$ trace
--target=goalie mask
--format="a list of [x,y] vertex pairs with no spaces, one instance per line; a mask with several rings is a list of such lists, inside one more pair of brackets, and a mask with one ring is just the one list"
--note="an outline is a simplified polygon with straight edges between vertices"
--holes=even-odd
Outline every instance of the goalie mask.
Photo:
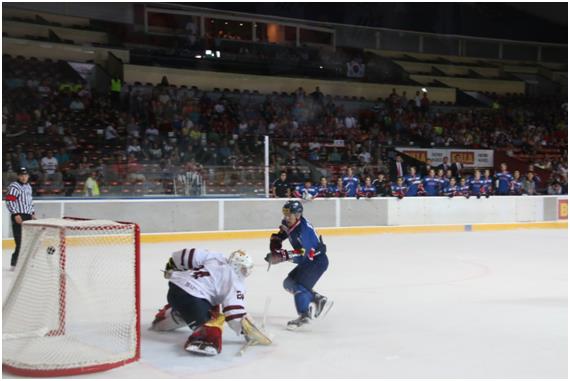
[[228,262],[235,272],[241,276],[246,277],[250,275],[253,269],[253,260],[244,250],[238,250],[231,253]]

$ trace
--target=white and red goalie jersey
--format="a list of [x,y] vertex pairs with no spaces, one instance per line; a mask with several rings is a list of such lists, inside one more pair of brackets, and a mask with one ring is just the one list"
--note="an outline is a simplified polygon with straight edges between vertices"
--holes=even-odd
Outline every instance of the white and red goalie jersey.
[[245,285],[244,278],[234,271],[223,254],[209,251],[205,249],[197,249],[193,248],[177,251],[172,254],[172,260],[177,271],[172,271],[169,281],[193,296],[207,300],[212,306],[221,305],[226,321],[232,329],[239,333],[241,329],[241,319],[246,315],[245,304]]

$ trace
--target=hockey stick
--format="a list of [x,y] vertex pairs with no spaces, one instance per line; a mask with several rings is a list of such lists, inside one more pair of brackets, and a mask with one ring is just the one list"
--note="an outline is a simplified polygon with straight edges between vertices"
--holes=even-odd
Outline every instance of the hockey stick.
[[256,344],[257,342],[253,341],[248,341],[242,346],[237,354],[239,356],[243,356],[247,349],[251,346]]
[[261,328],[265,330],[265,326],[269,308],[271,301],[271,297],[269,296],[267,296],[265,300],[264,312],[263,315]]

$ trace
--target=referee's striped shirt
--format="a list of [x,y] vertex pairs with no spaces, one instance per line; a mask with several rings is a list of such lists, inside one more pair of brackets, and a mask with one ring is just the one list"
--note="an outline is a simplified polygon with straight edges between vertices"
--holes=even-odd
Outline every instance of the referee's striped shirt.
[[8,210],[12,214],[34,214],[35,210],[33,205],[32,194],[32,189],[29,183],[24,184],[17,181],[11,183],[9,187],[8,192],[5,198]]

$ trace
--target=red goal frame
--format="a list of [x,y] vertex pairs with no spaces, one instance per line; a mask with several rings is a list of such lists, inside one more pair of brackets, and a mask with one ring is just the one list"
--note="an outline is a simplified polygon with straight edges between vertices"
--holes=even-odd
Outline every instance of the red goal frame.
[[[139,360],[141,351],[140,322],[140,247],[140,226],[136,223],[120,221],[113,221],[118,224],[122,224],[125,228],[134,226],[135,242],[135,309],[136,317],[135,330],[136,340],[135,353],[133,357],[123,360],[111,363],[82,367],[62,369],[45,370],[20,368],[4,364],[2,364],[2,370],[18,376],[37,377],[54,377],[75,375],[92,373],[105,371],[125,365]],[[59,235],[60,241],[60,262],[59,264],[61,272],[60,279],[60,309],[59,324],[58,328],[47,333],[48,336],[59,336],[65,334],[66,280],[64,274],[66,258],[65,235],[65,230],[106,230],[117,229],[119,226],[67,227],[52,225],[48,223],[43,226],[54,227],[60,229]],[[92,220],[86,218],[68,217],[64,217],[64,219],[83,221]]]

